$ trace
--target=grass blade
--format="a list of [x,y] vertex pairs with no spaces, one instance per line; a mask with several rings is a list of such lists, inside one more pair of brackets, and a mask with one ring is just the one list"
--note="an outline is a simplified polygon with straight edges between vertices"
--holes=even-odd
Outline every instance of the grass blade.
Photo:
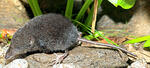
[[93,0],[86,0],[86,1],[82,7],[77,15],[75,20],[80,20],[81,18],[84,14],[88,8],[90,4],[91,4]]
[[67,4],[65,12],[65,16],[70,19],[71,19],[72,15],[73,6],[74,0],[67,0]]
[[35,17],[37,13],[36,14],[35,9],[32,3],[32,0],[27,0],[29,4],[34,15]]
[[33,5],[35,9],[36,15],[37,16],[41,15],[42,13],[39,6],[38,1],[39,0],[31,0]]
[[39,6],[38,1],[39,0],[28,0],[28,2],[31,8],[34,15],[34,16],[38,16],[42,14],[42,13]]

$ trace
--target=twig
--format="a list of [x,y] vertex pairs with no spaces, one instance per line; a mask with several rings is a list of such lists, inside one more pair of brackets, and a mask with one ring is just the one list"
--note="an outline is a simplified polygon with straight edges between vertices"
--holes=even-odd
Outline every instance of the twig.
[[95,26],[97,14],[98,2],[98,0],[94,0],[94,10],[93,14],[92,27],[92,31],[90,32],[94,33],[95,31]]

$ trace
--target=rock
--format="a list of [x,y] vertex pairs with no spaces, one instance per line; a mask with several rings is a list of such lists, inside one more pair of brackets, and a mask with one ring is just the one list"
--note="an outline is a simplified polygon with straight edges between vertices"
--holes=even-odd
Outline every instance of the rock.
[[149,11],[150,7],[149,9],[150,4],[149,6],[150,1],[144,0],[139,0],[138,2],[137,0],[137,5],[136,5],[138,8],[132,17],[128,24],[128,29],[131,34],[137,36],[142,36],[149,35],[150,33],[150,29],[149,31],[150,27],[150,21],[149,23],[150,19],[150,14],[149,16],[150,12],[149,13],[150,9]]
[[17,29],[23,25],[24,25],[25,22],[28,21],[29,18],[28,17],[26,11],[24,7],[20,2],[19,0],[0,0],[0,10],[1,8],[0,15],[0,29]]
[[124,37],[124,35],[128,35],[128,32],[126,31],[127,29],[127,25],[125,24],[120,23],[122,22],[118,23],[117,23],[107,15],[103,15],[99,21],[97,23],[97,27],[96,25],[97,30],[105,32],[103,33],[109,36],[114,36],[114,35],[118,37]]
[[150,68],[146,66],[148,66],[145,60],[146,59],[140,59],[138,60],[137,60],[134,62],[129,66],[127,67],[130,68]]
[[9,48],[8,45],[3,46],[3,48],[0,44],[0,63],[2,66],[5,65],[6,61],[4,57],[6,53],[6,52],[8,49]]
[[[70,51],[69,50],[69,55],[65,58],[62,64],[62,65],[69,66],[69,65],[73,67],[86,68],[104,67],[125,67],[129,64],[126,63],[128,59],[128,57],[124,54],[119,54],[117,50],[106,49],[96,48],[92,48],[82,47],[80,46],[75,48]],[[53,62],[52,61],[57,57],[53,54],[37,53],[35,54],[33,54],[26,57],[25,59],[28,61],[29,65],[30,68],[51,68],[56,66],[51,66]]]
[[[126,10],[119,7],[115,7],[107,1],[103,1],[102,6],[102,13],[101,17],[102,16],[99,20],[97,24],[97,29],[102,31],[106,31],[106,34],[110,33],[114,34],[115,33],[116,35],[117,36],[122,34],[123,35],[128,36],[129,33],[132,36],[136,36],[138,37],[148,35],[150,34],[150,24],[149,22],[150,14],[149,10],[150,11],[149,5],[150,1],[146,0],[138,0],[133,8]],[[119,33],[116,34],[116,32],[117,32]]]
[[24,59],[17,59],[13,61],[7,65],[2,68],[28,68],[28,62]]
[[97,29],[99,30],[103,30],[107,29],[111,30],[112,28],[115,29],[120,29],[124,28],[124,25],[120,23],[121,24],[117,23],[119,24],[114,23],[116,22],[114,21],[107,15],[103,15],[99,21],[97,23]]

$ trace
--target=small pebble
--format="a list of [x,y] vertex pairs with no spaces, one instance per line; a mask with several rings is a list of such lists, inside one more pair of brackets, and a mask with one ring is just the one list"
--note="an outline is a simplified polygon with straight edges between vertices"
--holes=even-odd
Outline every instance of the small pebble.
[[2,68],[2,65],[0,63],[0,68]]
[[134,62],[129,66],[127,67],[130,68],[148,68],[147,65],[146,60],[144,59],[141,59],[137,60]]

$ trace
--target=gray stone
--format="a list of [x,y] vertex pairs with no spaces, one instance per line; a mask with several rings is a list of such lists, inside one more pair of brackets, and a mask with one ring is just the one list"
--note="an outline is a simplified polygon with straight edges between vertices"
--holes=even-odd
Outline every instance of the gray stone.
[[28,21],[29,18],[28,17],[26,11],[24,7],[20,2],[19,0],[0,0],[0,10],[1,8],[0,13],[0,29],[17,29],[21,27],[23,25],[24,25],[25,22]]
[[[62,64],[73,65],[75,66],[73,67],[86,68],[99,68],[108,67],[106,68],[113,67],[125,67],[129,64],[126,63],[128,59],[128,57],[124,54],[119,54],[117,50],[104,49],[100,48],[92,48],[82,47],[80,46],[73,49],[74,50],[69,51],[69,55],[65,58]],[[51,66],[52,62],[56,57],[54,54],[46,54],[42,53],[39,53],[30,55],[28,57],[24,58],[28,61],[29,65],[30,68],[51,68],[54,66]]]

